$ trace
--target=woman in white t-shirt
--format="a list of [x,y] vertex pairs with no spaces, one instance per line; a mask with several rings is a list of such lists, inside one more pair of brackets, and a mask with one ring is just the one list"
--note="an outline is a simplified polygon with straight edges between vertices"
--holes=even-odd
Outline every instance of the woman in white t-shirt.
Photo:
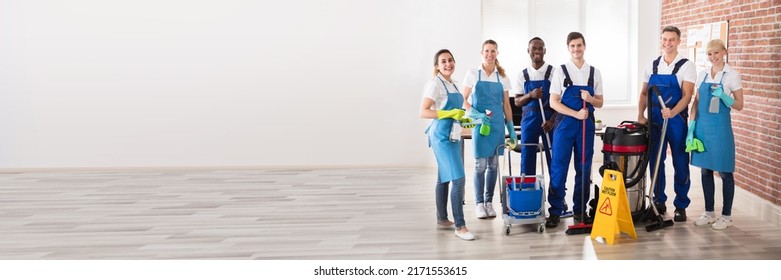
[[[701,215],[694,223],[699,226],[713,223],[712,229],[723,230],[732,224],[731,211],[734,195],[735,146],[730,114],[732,109],[742,110],[744,106],[740,74],[729,66],[724,60],[727,50],[724,44],[721,40],[716,39],[709,42],[707,48],[707,56],[713,66],[699,73],[695,87],[697,91],[691,113],[687,138],[687,151],[692,151],[691,164],[702,168],[702,181],[706,212]],[[723,185],[723,202],[722,215],[718,220],[715,216],[714,205],[714,171],[719,172]]]
[[[464,99],[456,84],[451,78],[455,68],[455,60],[449,50],[443,49],[437,52],[434,57],[434,73],[435,77],[426,83],[421,104],[420,117],[433,120],[427,131],[429,146],[433,149],[438,167],[438,177],[435,189],[435,193],[437,213],[437,225],[444,229],[452,229],[455,225],[455,235],[464,240],[474,240],[475,236],[466,228],[463,211],[465,176],[461,150],[460,127],[461,121],[469,122],[464,118],[465,112],[462,108]],[[451,185],[450,196],[452,211],[455,222],[449,221],[447,217],[448,185]]]
[[[497,43],[492,40],[486,40],[482,46],[481,54],[483,58],[481,66],[468,71],[464,83],[464,91],[465,107],[469,112],[468,116],[474,120],[480,120],[483,124],[474,128],[472,135],[476,163],[474,183],[475,187],[476,203],[475,214],[479,218],[497,217],[492,205],[492,200],[497,180],[497,170],[498,162],[497,147],[505,143],[505,128],[509,134],[511,145],[516,145],[517,137],[514,127],[508,93],[511,87],[511,83],[504,70],[499,64],[497,57],[499,53]],[[503,153],[503,148],[499,148],[498,153]]]

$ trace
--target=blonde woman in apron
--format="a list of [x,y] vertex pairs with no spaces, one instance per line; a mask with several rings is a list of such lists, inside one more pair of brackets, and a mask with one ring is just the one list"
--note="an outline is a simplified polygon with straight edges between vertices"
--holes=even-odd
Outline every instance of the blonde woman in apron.
[[[498,61],[498,44],[492,40],[488,40],[483,43],[481,53],[483,60],[481,67],[472,69],[467,73],[464,83],[464,91],[465,107],[469,111],[468,116],[474,120],[479,120],[484,124],[490,124],[490,129],[485,129],[482,125],[474,128],[472,134],[476,164],[474,181],[476,201],[475,213],[477,218],[483,219],[497,217],[492,202],[498,174],[498,163],[497,147],[505,143],[505,129],[509,135],[512,146],[516,145],[517,137],[514,127],[508,93],[511,87],[511,83]],[[500,147],[498,154],[502,154],[504,150]]]
[[[698,91],[691,112],[691,119],[687,139],[687,151],[691,151],[691,164],[701,168],[702,182],[706,211],[695,221],[695,225],[702,226],[710,224],[713,229],[724,230],[732,224],[731,211],[734,195],[735,146],[730,114],[733,109],[742,110],[744,106],[740,74],[725,63],[724,58],[727,52],[725,45],[721,40],[716,39],[709,42],[707,48],[707,56],[712,65],[710,69],[706,69],[699,73],[696,87]],[[721,217],[716,218],[714,206],[714,171],[719,172],[723,186],[723,204]]]

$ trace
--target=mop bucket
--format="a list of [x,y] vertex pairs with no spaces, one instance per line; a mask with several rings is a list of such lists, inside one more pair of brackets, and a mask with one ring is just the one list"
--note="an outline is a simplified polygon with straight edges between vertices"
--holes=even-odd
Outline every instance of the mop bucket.
[[519,177],[505,177],[505,186],[507,189],[509,209],[508,210],[509,214],[517,218],[534,218],[541,214],[543,203],[543,194],[540,179],[533,175],[529,176],[522,175]]

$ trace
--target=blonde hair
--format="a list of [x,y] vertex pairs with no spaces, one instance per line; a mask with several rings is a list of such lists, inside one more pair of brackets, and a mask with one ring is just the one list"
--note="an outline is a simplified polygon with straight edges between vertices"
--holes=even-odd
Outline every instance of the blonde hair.
[[709,41],[707,45],[707,50],[716,49],[718,49],[726,51],[727,49],[724,42],[722,40],[718,39],[714,39],[710,41]]
[[[495,66],[496,64],[497,71],[501,77],[506,77],[505,72],[505,70],[500,66],[499,61],[497,58],[495,61]],[[482,45],[482,47],[483,47],[488,44],[494,45],[498,50],[498,45],[494,40],[488,39],[490,40],[486,40]]]

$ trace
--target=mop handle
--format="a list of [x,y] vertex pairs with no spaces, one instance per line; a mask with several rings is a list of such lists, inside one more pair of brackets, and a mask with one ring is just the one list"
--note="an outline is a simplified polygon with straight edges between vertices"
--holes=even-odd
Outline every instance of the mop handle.
[[[586,119],[582,119],[582,158],[582,162],[581,171],[583,172],[585,161],[585,143],[586,125]],[[587,107],[585,99],[583,101],[583,109],[587,110]]]
[[[544,111],[544,107],[542,103],[542,101],[540,98],[539,102],[539,106],[541,111],[542,120],[542,124],[544,127],[546,120],[547,122],[547,118]],[[552,144],[549,137],[548,133],[543,130],[543,133],[550,149],[552,149]]]
[[[586,185],[585,162],[585,148],[586,144],[585,140],[586,132],[586,120],[587,118],[582,120],[582,138],[581,147],[582,145],[581,152],[581,209],[582,207],[581,214],[583,219],[585,218],[585,213],[586,209],[585,205],[585,190],[588,190],[589,186]],[[587,111],[587,107],[585,99],[583,99],[583,109]],[[583,223],[583,220],[580,222]]]

